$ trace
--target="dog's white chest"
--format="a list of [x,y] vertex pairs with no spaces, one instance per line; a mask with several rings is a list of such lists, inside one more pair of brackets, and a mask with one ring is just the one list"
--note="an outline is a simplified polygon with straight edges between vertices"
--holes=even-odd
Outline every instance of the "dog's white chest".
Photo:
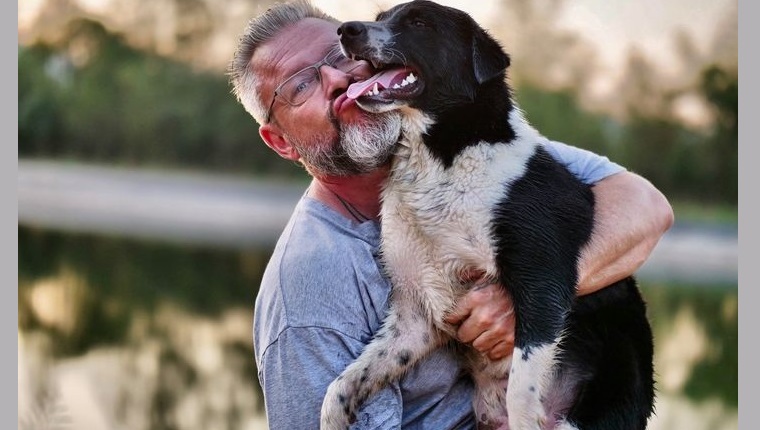
[[414,276],[411,272],[424,266],[437,276],[444,275],[443,282],[450,282],[473,270],[492,276],[496,276],[492,230],[494,208],[508,197],[510,184],[524,175],[527,163],[536,150],[536,144],[518,140],[506,144],[483,143],[469,147],[458,155],[448,169],[420,142],[409,142],[397,155],[388,185],[384,193],[383,212],[383,251],[394,272],[411,271],[401,277],[408,279]]

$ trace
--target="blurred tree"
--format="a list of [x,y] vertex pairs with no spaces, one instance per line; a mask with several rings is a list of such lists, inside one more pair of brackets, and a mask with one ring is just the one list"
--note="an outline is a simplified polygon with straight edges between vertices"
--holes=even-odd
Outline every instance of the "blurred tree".
[[494,35],[505,42],[505,49],[513,59],[510,74],[511,79],[519,86],[526,85],[556,91],[573,90],[576,97],[583,97],[587,88],[595,78],[597,69],[597,58],[595,48],[577,33],[567,29],[560,23],[567,0],[500,0],[498,20],[486,27],[494,28]]
[[[58,89],[65,77],[63,70],[65,66],[65,61],[51,50],[43,47],[36,49],[28,49],[20,46],[18,56],[18,95],[19,99],[18,122],[19,156],[33,154],[44,156],[52,156],[59,155],[62,149],[64,127],[61,116],[62,112],[62,106]],[[60,67],[45,67],[46,64],[50,66],[57,65]],[[57,76],[60,82],[55,82]]]
[[[661,118],[634,114],[629,119],[624,128],[621,146],[623,150],[623,158],[628,168],[645,177],[666,194],[672,197],[677,190],[674,182],[673,167],[677,162],[680,127],[672,121]],[[682,166],[689,169],[694,166]]]
[[578,99],[571,90],[553,91],[546,91],[531,85],[522,85],[515,93],[516,98],[528,121],[545,136],[551,139],[590,150],[605,155],[609,155],[614,151],[615,131],[616,127],[610,119],[604,116],[591,113],[581,108],[578,103]]
[[730,203],[736,205],[738,201],[738,74],[734,71],[729,71],[714,65],[704,70],[702,75],[701,88],[706,98],[714,109],[717,119],[712,137],[707,142],[707,147],[704,154],[705,166],[705,173],[713,179],[709,197],[713,200]]
[[[145,165],[179,166],[232,172],[267,174],[286,177],[306,177],[301,168],[284,162],[262,143],[254,121],[234,99],[225,75],[196,71],[184,64],[134,50],[125,44],[120,36],[109,33],[101,24],[87,20],[74,20],[58,46],[37,45],[19,50],[19,73],[20,79],[19,154],[23,156],[60,156],[92,161]],[[50,73],[59,62],[65,72]]]
[[128,45],[138,49],[191,64],[197,67],[219,73],[224,71],[231,57],[235,42],[249,19],[261,12],[276,0],[114,0],[102,1],[80,0],[40,0],[34,18],[19,25],[19,41],[26,46],[37,43],[58,44],[68,23],[81,19],[90,19],[101,23],[110,32],[121,34]]
[[[627,118],[620,147],[623,151],[621,157],[628,167],[646,177],[669,196],[737,206],[738,201],[738,131],[737,126],[738,104],[738,81],[737,74],[715,65],[703,69],[698,83],[669,91],[658,87],[658,74],[641,55],[634,53],[630,61],[621,95],[627,102]],[[708,104],[715,120],[708,131],[695,131],[688,128],[675,117],[674,102],[680,95],[696,92]]]

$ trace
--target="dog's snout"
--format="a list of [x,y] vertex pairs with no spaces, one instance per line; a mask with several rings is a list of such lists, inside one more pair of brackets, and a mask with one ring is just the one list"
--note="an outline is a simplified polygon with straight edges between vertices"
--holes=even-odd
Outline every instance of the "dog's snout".
[[344,22],[339,28],[337,32],[341,39],[348,38],[355,38],[361,36],[366,33],[366,27],[363,22],[356,21]]

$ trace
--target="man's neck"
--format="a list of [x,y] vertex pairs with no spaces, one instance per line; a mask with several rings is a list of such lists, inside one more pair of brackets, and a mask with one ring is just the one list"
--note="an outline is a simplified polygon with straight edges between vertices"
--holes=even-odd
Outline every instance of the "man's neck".
[[380,202],[380,194],[388,173],[386,167],[364,175],[345,177],[314,177],[309,191],[309,195],[327,205],[351,220],[362,222],[369,219],[379,220]]

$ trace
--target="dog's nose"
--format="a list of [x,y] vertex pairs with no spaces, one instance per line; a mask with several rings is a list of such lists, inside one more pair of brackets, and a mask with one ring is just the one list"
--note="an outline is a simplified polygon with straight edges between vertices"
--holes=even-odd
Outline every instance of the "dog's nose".
[[344,22],[338,29],[337,32],[341,39],[348,38],[355,38],[360,36],[366,33],[366,28],[363,22],[357,21]]

